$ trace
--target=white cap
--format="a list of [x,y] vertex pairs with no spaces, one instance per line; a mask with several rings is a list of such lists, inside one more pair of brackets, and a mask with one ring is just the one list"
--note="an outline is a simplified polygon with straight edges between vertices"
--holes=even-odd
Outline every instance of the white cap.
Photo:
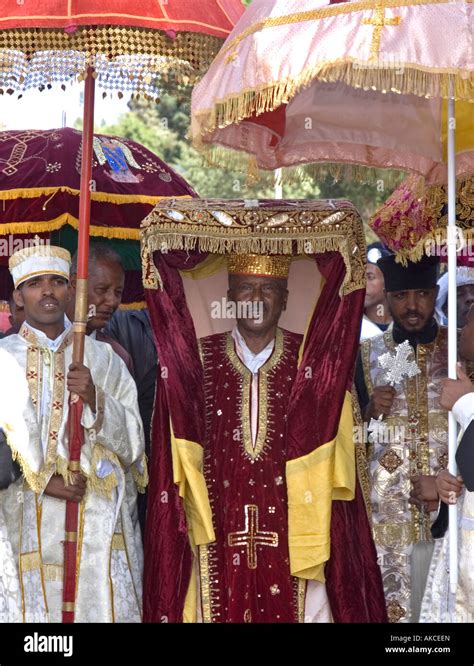
[[[448,296],[448,273],[447,271],[439,278],[438,282],[439,290],[436,302],[436,312],[440,323],[444,323],[446,321],[446,317],[443,312],[442,308],[446,304]],[[456,282],[458,288],[469,284],[474,284],[474,268],[469,266],[458,266],[456,270]]]
[[66,249],[45,244],[25,248],[17,251],[9,258],[9,269],[12,276],[15,289],[25,281],[35,276],[50,274],[61,276],[68,280],[70,275],[71,255]]

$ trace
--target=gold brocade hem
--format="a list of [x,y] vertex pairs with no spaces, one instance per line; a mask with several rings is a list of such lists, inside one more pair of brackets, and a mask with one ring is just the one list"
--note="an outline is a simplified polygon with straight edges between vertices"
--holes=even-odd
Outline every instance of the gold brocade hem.
[[[355,457],[357,476],[362,493],[367,514],[370,525],[372,522],[372,511],[369,468],[368,455],[367,447],[369,442],[364,441],[364,436],[354,437],[355,438]],[[365,432],[363,420],[361,414],[355,387],[353,387],[351,392],[354,427],[362,434]]]
[[201,604],[203,623],[211,623],[213,620],[213,615],[211,603],[211,589],[210,582],[209,559],[209,545],[199,546],[199,565],[200,587]]
[[296,589],[297,601],[297,617],[298,623],[305,623],[305,606],[307,586],[307,580],[300,578],[296,578],[296,583],[297,591]]
[[167,208],[162,203],[150,213],[141,224],[141,251],[144,287],[150,289],[163,289],[163,283],[153,261],[153,252],[180,250],[219,254],[258,254],[307,255],[336,251],[342,255],[346,268],[346,274],[341,290],[343,296],[365,286],[365,242],[363,228],[359,214],[350,202],[340,201],[336,207],[325,201],[307,201],[287,202],[285,206],[275,204],[275,208],[245,205],[243,201],[203,200],[183,200],[180,204]]

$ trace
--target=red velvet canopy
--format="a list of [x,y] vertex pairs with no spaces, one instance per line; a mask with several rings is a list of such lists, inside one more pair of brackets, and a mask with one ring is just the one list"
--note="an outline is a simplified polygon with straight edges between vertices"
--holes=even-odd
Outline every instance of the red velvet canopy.
[[[82,155],[82,131],[70,128],[59,128],[51,130],[16,130],[0,132],[0,299],[8,299],[12,286],[7,269],[9,256],[22,245],[14,245],[37,235],[74,252],[77,248],[77,233],[79,213],[79,196]],[[138,143],[125,138],[94,134],[93,149],[90,235],[111,243],[122,257],[127,272],[123,304],[131,304],[144,301],[139,246],[139,227],[141,222],[162,197],[197,196],[187,182],[156,155]]]
[[73,27],[88,25],[124,25],[168,31],[179,31],[202,32],[225,39],[244,10],[242,3],[238,0],[202,0],[191,2],[185,0],[162,3],[155,0],[108,0],[106,4],[101,0],[35,0],[35,3],[0,2],[1,11],[0,20],[1,29],[18,28],[45,28],[50,27],[66,29]]

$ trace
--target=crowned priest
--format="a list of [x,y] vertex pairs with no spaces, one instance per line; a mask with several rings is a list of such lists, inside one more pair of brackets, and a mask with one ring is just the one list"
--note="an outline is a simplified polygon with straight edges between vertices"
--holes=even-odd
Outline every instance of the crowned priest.
[[[280,319],[292,297],[287,286],[291,256],[234,254],[228,257],[228,303],[235,303],[236,323],[230,330],[199,339],[205,398],[205,431],[203,472],[211,509],[213,539],[194,548],[194,572],[187,596],[184,616],[187,621],[246,623],[330,622],[335,621],[386,621],[381,579],[362,495],[356,483],[352,437],[328,443],[311,453],[290,461],[290,436],[299,440],[290,412],[293,399],[301,397],[303,408],[298,411],[299,425],[313,449],[317,447],[317,435],[328,421],[328,413],[307,413],[306,389],[312,393],[312,373],[299,367],[303,336],[280,327]],[[320,367],[316,350],[305,355],[305,366]],[[343,417],[352,436],[351,411],[348,405]],[[327,542],[332,519],[335,532],[330,547]],[[353,326],[354,345],[357,345],[358,321]]]

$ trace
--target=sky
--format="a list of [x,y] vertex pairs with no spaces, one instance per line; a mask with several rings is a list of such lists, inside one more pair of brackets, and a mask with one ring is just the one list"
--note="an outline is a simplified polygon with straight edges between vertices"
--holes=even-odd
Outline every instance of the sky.
[[[83,83],[75,83],[67,86],[64,92],[58,84],[50,90],[43,91],[31,90],[23,94],[22,98],[18,100],[18,94],[0,96],[0,130],[29,129],[51,129],[64,126],[72,127],[77,119],[82,116],[82,99]],[[128,111],[126,98],[120,99],[116,96],[103,99],[101,90],[96,90],[95,105],[95,125],[114,123],[120,115]]]

